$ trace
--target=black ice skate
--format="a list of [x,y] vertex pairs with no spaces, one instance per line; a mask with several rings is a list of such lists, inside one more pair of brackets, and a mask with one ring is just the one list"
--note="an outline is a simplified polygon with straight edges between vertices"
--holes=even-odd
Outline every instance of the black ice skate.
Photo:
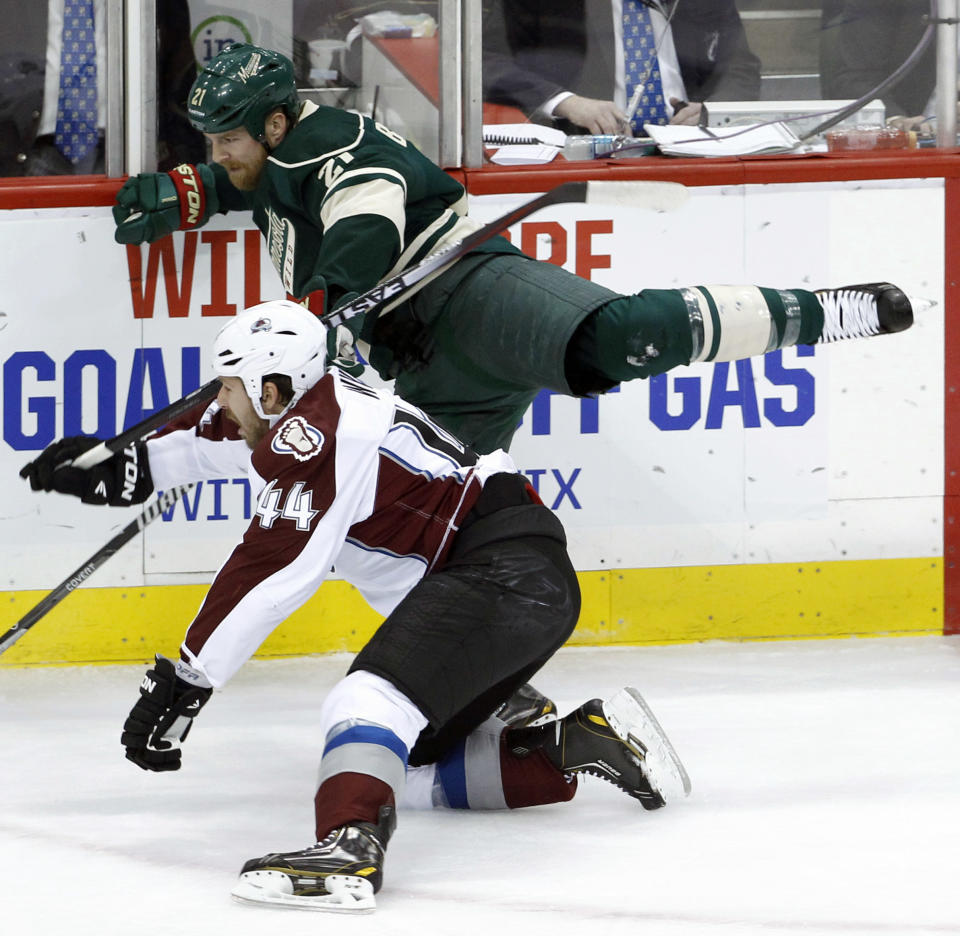
[[240,902],[277,905],[288,908],[335,912],[372,912],[376,907],[374,895],[382,885],[382,869],[386,845],[396,825],[395,810],[384,805],[380,808],[378,824],[359,822],[334,829],[317,845],[295,852],[270,854],[246,862],[241,871],[239,881],[230,894]]
[[530,684],[524,684],[492,714],[511,727],[534,727],[555,721],[559,715],[553,701],[543,695]]
[[909,299],[899,288],[889,283],[873,283],[839,288],[814,291],[824,310],[824,327],[818,343],[826,343],[849,338],[865,337],[902,331],[910,327],[913,322],[913,310]]
[[507,740],[512,750],[522,756],[525,752],[539,747],[557,768],[568,774],[591,774],[614,784],[649,810],[660,808],[667,802],[689,794],[691,787],[689,778],[680,760],[652,712],[636,689],[625,688],[606,701],[595,699],[584,704],[553,725],[537,729],[512,730]]

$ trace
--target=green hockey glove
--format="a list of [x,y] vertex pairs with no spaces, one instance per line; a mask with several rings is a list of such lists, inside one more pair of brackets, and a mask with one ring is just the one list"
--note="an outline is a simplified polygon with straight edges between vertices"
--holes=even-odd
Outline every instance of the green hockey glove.
[[115,240],[122,244],[151,243],[175,231],[201,226],[218,210],[219,204],[213,172],[209,166],[182,164],[168,173],[142,173],[127,180],[118,192],[113,210],[116,225]]

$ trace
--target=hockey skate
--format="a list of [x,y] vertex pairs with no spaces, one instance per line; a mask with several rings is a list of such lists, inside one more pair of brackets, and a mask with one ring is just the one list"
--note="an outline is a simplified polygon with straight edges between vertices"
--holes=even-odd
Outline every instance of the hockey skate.
[[512,752],[521,755],[539,747],[557,768],[568,774],[590,774],[612,783],[650,810],[660,808],[668,802],[689,794],[691,786],[687,773],[674,749],[637,689],[625,688],[606,701],[595,699],[584,704],[553,725],[535,729],[516,729],[507,737]]
[[557,708],[553,701],[543,695],[530,684],[524,684],[507,700],[494,711],[493,715],[512,727],[535,727],[555,721],[558,716]]
[[826,343],[849,338],[865,337],[902,331],[910,327],[913,322],[913,312],[910,300],[899,288],[889,283],[874,283],[814,291],[824,310],[824,327],[818,343]]
[[359,822],[334,829],[318,844],[296,852],[270,854],[246,862],[231,895],[241,903],[266,904],[288,908],[332,912],[372,912],[376,905],[374,895],[381,887],[385,848],[397,822],[393,807],[380,807],[378,824]]

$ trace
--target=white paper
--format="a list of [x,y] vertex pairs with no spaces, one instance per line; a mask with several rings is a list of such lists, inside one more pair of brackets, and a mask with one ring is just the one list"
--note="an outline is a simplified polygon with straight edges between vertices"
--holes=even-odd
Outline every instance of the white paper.
[[525,165],[542,164],[552,161],[560,151],[559,147],[541,144],[525,145],[517,144],[499,147],[490,157],[492,163],[499,165]]
[[724,156],[787,152],[799,146],[799,139],[783,122],[747,125],[721,129],[712,129],[681,125],[662,125],[645,124],[644,129],[664,154],[694,156]]
[[566,134],[554,128],[532,123],[517,123],[513,124],[484,124],[483,129],[483,141],[489,145],[519,145],[539,143],[562,148],[566,141]]

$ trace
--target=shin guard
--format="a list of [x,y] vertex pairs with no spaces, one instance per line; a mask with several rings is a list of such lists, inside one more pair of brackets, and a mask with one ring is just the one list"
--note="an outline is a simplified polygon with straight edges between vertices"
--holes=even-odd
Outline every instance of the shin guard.
[[781,290],[752,286],[712,286],[665,290],[647,289],[633,296],[620,297],[604,305],[582,325],[575,339],[573,370],[596,374],[613,382],[656,376],[680,365],[704,361],[729,361],[759,355],[778,348],[815,342],[823,331],[823,310],[814,293],[803,290]]

